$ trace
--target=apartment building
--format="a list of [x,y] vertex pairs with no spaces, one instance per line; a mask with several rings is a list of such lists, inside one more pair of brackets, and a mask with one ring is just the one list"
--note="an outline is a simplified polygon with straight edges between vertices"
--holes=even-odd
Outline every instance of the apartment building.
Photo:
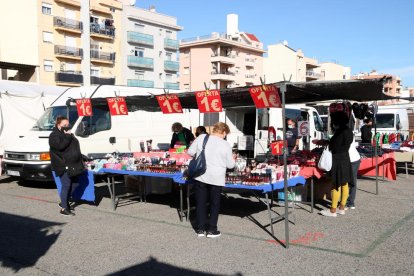
[[350,79],[351,69],[352,68],[331,62],[327,62],[319,63],[317,59],[306,57],[301,49],[295,50],[289,46],[287,41],[284,42],[268,46],[268,56],[264,58],[264,74],[266,78],[266,82],[277,82],[287,80],[294,82],[299,82],[325,80],[337,80]]
[[2,11],[20,11],[18,12],[4,12],[0,20],[8,23],[3,25],[13,26],[13,28],[1,28],[0,35],[3,39],[0,45],[0,68],[2,68],[2,78],[31,81],[49,85],[77,86],[93,84],[116,84],[120,82],[115,76],[120,76],[121,66],[119,58],[121,37],[117,33],[117,28],[121,25],[122,3],[114,0],[47,0],[25,1],[1,0],[0,5]]
[[255,35],[238,31],[238,16],[230,13],[227,17],[227,33],[213,33],[209,35],[186,39],[181,40],[179,45],[180,57],[180,89],[191,91],[204,90],[206,86],[211,89],[219,89],[242,86],[260,84],[260,77],[263,77],[263,53],[264,55],[263,45]]
[[178,52],[179,46],[177,38],[177,32],[183,29],[177,25],[177,18],[157,13],[154,6],[147,10],[130,6],[124,6],[124,13],[122,25],[123,38],[122,43],[122,56],[120,57],[122,62],[122,84],[130,86],[153,88],[179,89],[178,78],[179,67],[178,56]]

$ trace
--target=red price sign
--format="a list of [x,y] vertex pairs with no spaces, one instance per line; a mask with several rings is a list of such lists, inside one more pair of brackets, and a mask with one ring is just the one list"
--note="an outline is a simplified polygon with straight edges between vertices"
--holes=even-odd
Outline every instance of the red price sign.
[[282,140],[277,140],[279,141],[275,141],[271,143],[271,151],[273,155],[282,155],[283,153],[283,147],[284,141]]
[[92,108],[90,99],[78,99],[77,98],[76,103],[78,114],[80,116],[92,116]]
[[161,109],[164,114],[179,113],[183,113],[182,107],[179,98],[175,95],[159,95],[161,96],[156,96],[158,102]]
[[111,116],[112,115],[128,115],[128,111],[126,103],[125,98],[121,97],[118,97],[114,98],[107,98],[107,100]]
[[222,103],[219,90],[205,90],[207,91],[202,91],[196,92],[195,91],[198,108],[201,113],[220,112],[222,111]]
[[279,92],[276,86],[272,85],[261,85],[263,86],[258,86],[250,88],[249,87],[249,91],[253,100],[255,104],[256,108],[281,108],[281,102],[279,94]]

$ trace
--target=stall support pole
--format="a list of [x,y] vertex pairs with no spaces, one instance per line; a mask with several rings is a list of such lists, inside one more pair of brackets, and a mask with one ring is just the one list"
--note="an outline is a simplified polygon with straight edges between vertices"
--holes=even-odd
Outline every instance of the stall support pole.
[[284,142],[283,149],[284,174],[284,194],[285,212],[284,216],[285,224],[285,244],[286,248],[289,248],[290,241],[289,240],[289,212],[288,189],[287,168],[287,148],[286,139],[287,141],[286,132],[286,119],[285,102],[286,84],[282,84],[280,87],[281,94],[282,98],[282,106],[283,138]]
[[[379,193],[378,180],[379,169],[378,162],[378,153],[377,144],[380,145],[380,142],[375,138],[375,141],[374,150],[376,170],[376,195],[380,194]],[[375,137],[376,137],[377,130],[376,121],[377,105],[377,102],[375,102],[374,105],[374,114],[373,118],[374,124],[374,133]]]

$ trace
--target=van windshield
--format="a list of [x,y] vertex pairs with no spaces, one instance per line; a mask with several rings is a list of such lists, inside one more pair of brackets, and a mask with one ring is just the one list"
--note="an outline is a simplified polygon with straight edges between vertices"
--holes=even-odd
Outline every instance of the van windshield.
[[377,128],[394,128],[394,114],[377,114],[376,119],[376,124]]
[[[63,116],[67,117],[67,107],[65,106],[57,106],[55,107],[48,108],[38,120],[33,127],[32,130],[45,131],[53,130],[57,116]],[[69,109],[69,122],[72,127],[74,123],[75,123],[78,117],[77,109],[76,106],[70,106]]]

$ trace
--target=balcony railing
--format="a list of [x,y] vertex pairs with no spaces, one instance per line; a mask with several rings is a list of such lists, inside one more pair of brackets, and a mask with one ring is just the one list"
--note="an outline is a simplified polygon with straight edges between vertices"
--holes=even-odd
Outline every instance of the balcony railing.
[[227,71],[217,72],[219,71],[212,71],[211,74],[214,75],[220,74],[224,75],[235,76],[235,73]]
[[179,85],[178,83],[166,82],[164,84],[164,88],[169,89],[177,90],[179,89]]
[[127,33],[127,40],[129,43],[133,43],[138,44],[152,46],[154,45],[154,40],[152,35],[145,34],[137,32],[129,31]]
[[167,49],[178,50],[179,46],[178,40],[170,39],[169,38],[165,38],[164,41],[164,48]]
[[105,78],[101,77],[91,76],[91,84],[102,85],[114,85],[115,83],[115,79],[114,77],[110,78]]
[[91,59],[96,59],[104,61],[114,62],[115,60],[115,53],[104,52],[93,50],[91,50]]
[[60,55],[71,57],[78,57],[82,58],[83,54],[83,50],[79,48],[73,47],[69,47],[60,45],[56,45],[55,44],[54,49],[55,54]]
[[127,85],[132,87],[136,87],[153,88],[154,86],[154,81],[145,80],[133,79],[128,79],[127,81]]
[[79,71],[61,71],[55,73],[55,81],[58,82],[71,83],[75,83],[82,84],[83,82],[83,76],[81,72]]
[[316,78],[316,79],[321,77],[321,74],[319,73],[317,73],[313,71],[306,71],[306,77],[312,78]]
[[152,58],[148,58],[135,56],[128,56],[128,63],[127,61],[128,66],[144,68],[153,69],[154,67],[154,62]]
[[170,61],[166,60],[168,61],[164,61],[164,70],[168,71],[172,71],[177,72],[179,71],[179,62],[174,61]]
[[245,75],[245,78],[255,78],[255,75],[252,75],[249,74]]
[[78,31],[82,31],[82,22],[76,20],[60,17],[55,16],[54,19],[54,26],[56,27],[60,27],[68,29],[70,29]]
[[99,24],[95,23],[91,23],[90,28],[91,35],[97,34],[100,35],[109,36],[107,37],[114,38],[115,36],[115,28],[113,27],[105,26],[101,27]]

